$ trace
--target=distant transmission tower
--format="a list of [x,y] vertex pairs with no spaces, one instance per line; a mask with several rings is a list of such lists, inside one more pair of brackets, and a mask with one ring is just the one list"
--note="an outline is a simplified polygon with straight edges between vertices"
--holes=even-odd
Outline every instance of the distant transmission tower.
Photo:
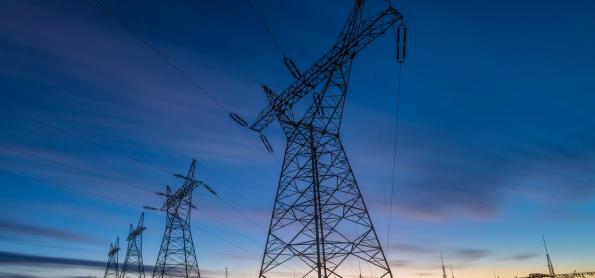
[[196,161],[192,160],[190,167],[186,176],[179,174],[173,175],[182,181],[182,185],[176,192],[172,193],[171,188],[167,185],[167,192],[162,195],[166,198],[161,208],[161,210],[166,212],[166,226],[157,260],[153,274],[153,277],[177,277],[196,278],[200,277],[196,254],[191,232],[190,222],[191,210],[194,206],[192,204],[192,191],[197,187],[202,186],[214,195],[217,195],[209,186],[202,182],[195,179],[195,167]]
[[128,244],[127,250],[124,262],[121,271],[121,278],[143,278],[145,277],[142,253],[142,234],[146,228],[144,226],[144,213],[142,213],[135,229],[131,223],[129,233],[127,238]]
[[551,276],[551,277],[555,277],[555,273],[553,265],[547,247],[544,235],[543,237],[543,241],[546,253],[547,264],[549,273]]
[[[340,138],[340,129],[352,63],[354,56],[404,18],[393,6],[370,18],[362,18],[364,0],[357,0],[334,46],[308,70],[302,72],[288,57],[284,62],[296,80],[279,95],[263,85],[269,104],[249,128],[261,134],[261,138],[268,150],[272,149],[262,131],[275,120],[279,121],[287,139],[286,149],[259,276],[264,277],[274,276],[281,266],[302,268],[303,277],[345,277],[358,270],[352,269],[355,261],[367,263],[381,277],[392,277],[391,271],[369,215]],[[396,31],[401,39],[397,51],[397,61],[402,63],[404,56],[404,45],[405,27],[402,23]],[[299,111],[298,101],[311,94],[313,102]],[[249,125],[236,114],[230,114],[239,125]]]
[[444,263],[442,251],[440,251],[441,260],[442,266],[443,278],[447,278],[447,276]]
[[112,277],[115,278],[119,278],[118,273],[118,263],[119,243],[119,238],[117,238],[116,242],[110,244],[110,248],[108,252],[108,259],[104,276],[104,278]]

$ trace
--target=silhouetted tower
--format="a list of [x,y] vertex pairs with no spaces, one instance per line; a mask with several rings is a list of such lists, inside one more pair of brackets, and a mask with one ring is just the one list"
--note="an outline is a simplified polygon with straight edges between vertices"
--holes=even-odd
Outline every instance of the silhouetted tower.
[[[287,138],[287,144],[259,276],[268,277],[281,266],[302,268],[303,277],[342,277],[352,272],[351,266],[355,261],[367,263],[381,277],[392,277],[391,271],[369,215],[340,138],[340,129],[351,69],[352,61],[360,51],[403,19],[400,13],[391,7],[369,18],[363,18],[364,0],[356,0],[337,41],[328,52],[306,71],[301,71],[287,56],[284,61],[295,81],[279,95],[263,84],[269,103],[249,128],[259,133],[267,149],[272,149],[262,131],[275,120],[279,122]],[[397,51],[398,61],[402,62],[404,55],[404,40],[401,40]],[[308,95],[312,97],[312,102],[304,106],[297,103]],[[241,125],[248,126],[237,114],[230,114],[232,118]],[[401,24],[398,28],[399,37],[404,38],[405,26]]]
[[191,232],[190,219],[192,206],[192,191],[197,187],[202,186],[213,194],[217,195],[209,186],[202,182],[195,179],[195,167],[196,161],[192,160],[190,167],[186,175],[174,174],[175,177],[182,181],[182,185],[176,192],[172,193],[171,188],[167,185],[167,192],[162,194],[166,198],[161,208],[161,210],[166,212],[166,226],[157,260],[153,274],[153,277],[182,277],[191,278],[200,277],[196,254]]
[[115,278],[119,278],[118,273],[118,263],[119,243],[119,237],[115,242],[110,244],[110,248],[108,252],[108,259],[104,276],[104,278],[112,277]]
[[445,270],[445,266],[444,264],[442,251],[440,251],[441,261],[442,264],[443,278],[448,278]]
[[548,268],[549,273],[553,278],[555,275],[555,273],[553,265],[548,251],[544,235],[543,237],[543,241],[546,253],[546,256]]
[[143,278],[145,277],[142,253],[142,234],[146,228],[144,225],[144,213],[142,213],[135,229],[131,223],[130,227],[129,232],[127,239],[128,243],[127,250],[124,262],[121,271],[121,278]]
[[452,264],[450,264],[450,269],[452,278],[454,278],[454,274]]

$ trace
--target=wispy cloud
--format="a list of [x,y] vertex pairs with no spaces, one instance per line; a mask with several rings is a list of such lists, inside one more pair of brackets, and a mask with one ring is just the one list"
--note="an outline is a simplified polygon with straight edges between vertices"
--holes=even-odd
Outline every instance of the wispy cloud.
[[90,243],[97,243],[101,242],[99,239],[59,229],[15,222],[4,219],[0,219],[0,236],[17,237],[28,237],[32,236],[45,238],[53,240],[57,240],[76,241]]
[[413,263],[409,260],[403,259],[393,259],[392,261],[391,259],[389,263],[391,267],[399,267],[408,266],[412,264]]
[[463,260],[468,261],[480,260],[491,256],[495,253],[494,252],[490,250],[484,249],[466,248],[462,248],[460,249],[456,249],[452,251],[452,257]]
[[57,267],[80,268],[92,268],[101,269],[105,267],[105,262],[91,260],[68,258],[56,257],[38,256],[19,253],[8,252],[0,251],[0,264],[7,264],[13,266],[22,266],[45,267]]
[[436,251],[428,247],[420,245],[409,244],[401,243],[391,244],[391,249],[395,251],[395,252],[414,253],[424,253],[424,254],[436,252]]
[[[0,251],[0,265],[21,266],[43,268],[80,268],[100,270],[104,270],[107,262],[93,260],[72,258],[41,256],[19,253]],[[209,275],[218,274],[221,272],[208,269],[201,269],[201,274],[203,273]],[[28,274],[4,273],[7,275],[18,275],[16,276],[5,276],[8,277],[32,277]],[[155,267],[150,265],[145,265],[145,273],[152,273]],[[17,276],[19,275],[25,275],[23,276]]]
[[497,260],[502,261],[521,261],[528,260],[533,258],[538,257],[538,255],[534,253],[522,253],[520,254],[513,255],[507,256],[505,256],[497,258]]

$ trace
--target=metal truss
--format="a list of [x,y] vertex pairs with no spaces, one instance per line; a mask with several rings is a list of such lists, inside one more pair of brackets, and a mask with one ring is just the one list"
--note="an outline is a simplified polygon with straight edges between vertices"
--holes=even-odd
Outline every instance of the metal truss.
[[[392,6],[371,18],[362,18],[363,0],[358,0],[355,4],[334,47],[306,71],[300,72],[293,62],[286,57],[285,63],[296,80],[280,94],[263,85],[269,104],[250,127],[254,131],[260,132],[275,120],[279,121],[287,139],[286,148],[259,277],[271,277],[279,274],[282,266],[299,269],[302,277],[344,277],[353,274],[353,261],[365,262],[381,277],[393,277],[381,246],[339,135],[344,106],[347,92],[352,62],[357,53],[402,20],[402,16]],[[312,102],[300,112],[297,103],[308,95],[312,95]],[[233,113],[232,118],[242,125],[242,120]]]
[[146,228],[144,225],[144,213],[142,213],[135,229],[131,223],[130,227],[129,232],[127,239],[128,243],[127,250],[124,262],[120,274],[122,278],[145,278],[143,259],[142,252],[142,234]]
[[108,259],[104,276],[104,278],[112,277],[115,278],[119,278],[118,273],[118,254],[120,249],[119,246],[119,238],[116,239],[115,243],[110,244],[110,248],[108,252]]
[[216,193],[204,183],[195,179],[196,170],[195,167],[196,161],[193,160],[186,175],[175,174],[175,177],[182,181],[182,185],[178,191],[172,192],[170,187],[167,185],[167,192],[161,195],[167,197],[161,209],[166,212],[166,226],[157,260],[153,274],[153,277],[176,277],[199,278],[200,274],[196,254],[191,232],[190,221],[191,211],[194,207],[192,204],[192,191],[199,186],[203,186],[210,192],[214,194]]

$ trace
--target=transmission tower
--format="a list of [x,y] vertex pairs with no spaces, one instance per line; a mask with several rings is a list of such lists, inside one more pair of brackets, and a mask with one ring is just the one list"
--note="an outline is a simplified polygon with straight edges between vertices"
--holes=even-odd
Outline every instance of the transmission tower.
[[[262,131],[275,120],[279,121],[287,139],[284,158],[259,276],[269,277],[282,266],[303,268],[303,277],[341,277],[354,273],[352,260],[367,263],[371,268],[380,273],[378,277],[393,277],[373,225],[339,136],[343,111],[353,59],[359,52],[398,23],[402,24],[397,29],[400,45],[397,49],[397,60],[402,63],[404,56],[404,45],[405,27],[402,22],[403,17],[393,6],[370,18],[362,18],[364,0],[357,0],[354,5],[337,41],[328,52],[306,71],[301,72],[290,59],[285,58],[285,64],[296,80],[279,95],[263,84],[269,103],[249,128],[259,133],[267,149],[272,149]],[[298,102],[310,94],[313,100],[306,108],[299,110]],[[239,125],[249,126],[237,114],[230,114]]]
[[127,239],[128,243],[125,259],[121,271],[121,278],[143,278],[145,277],[142,253],[142,234],[146,228],[144,225],[144,213],[142,213],[135,229],[131,223]]
[[115,242],[110,244],[110,248],[108,252],[108,259],[104,276],[104,278],[112,277],[115,278],[119,278],[118,273],[118,263],[119,243],[119,237]]
[[442,251],[440,253],[442,266],[443,278],[447,278],[447,276],[444,264],[443,256]]
[[544,235],[542,238],[543,240],[544,246],[546,253],[547,264],[549,273],[553,278],[556,275],[554,269],[549,253],[547,247]]
[[571,273],[560,273],[556,274],[547,248],[546,242],[543,236],[543,241],[546,253],[547,264],[548,268],[548,273],[529,273],[527,277],[522,277],[517,275],[516,278],[588,278],[595,277],[595,271],[579,272],[575,271]]
[[202,186],[208,191],[215,195],[216,194],[209,186],[202,182],[195,179],[195,167],[196,161],[192,160],[190,167],[186,175],[174,174],[183,184],[177,191],[172,193],[171,188],[167,185],[167,190],[165,194],[159,194],[166,198],[161,208],[162,211],[166,212],[166,226],[157,260],[153,274],[153,277],[177,277],[196,278],[200,276],[195,249],[192,237],[190,223],[191,209],[195,208],[192,204],[192,191],[197,187]]

